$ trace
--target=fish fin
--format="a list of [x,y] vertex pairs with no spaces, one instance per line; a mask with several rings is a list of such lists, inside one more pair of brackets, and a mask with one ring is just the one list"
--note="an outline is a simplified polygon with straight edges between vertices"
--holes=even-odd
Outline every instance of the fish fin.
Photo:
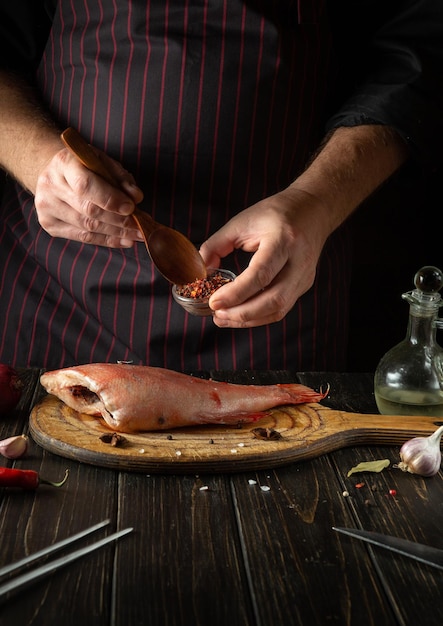
[[204,423],[233,424],[248,423],[255,422],[269,415],[269,412],[265,411],[249,413],[235,413],[221,416],[219,419],[213,416],[202,418]]

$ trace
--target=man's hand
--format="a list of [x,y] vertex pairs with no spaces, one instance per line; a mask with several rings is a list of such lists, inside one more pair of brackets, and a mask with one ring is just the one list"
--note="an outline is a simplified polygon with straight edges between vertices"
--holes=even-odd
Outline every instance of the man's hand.
[[120,164],[96,149],[101,159],[119,182],[123,191],[113,186],[86,168],[66,148],[62,148],[53,157],[38,176],[35,195],[35,203],[38,219],[41,225],[50,235],[87,243],[111,247],[131,247],[135,241],[144,241],[135,224],[129,217],[134,210],[136,204],[142,200],[143,195],[132,177]]
[[262,201],[240,213],[204,243],[200,251],[208,266],[219,267],[220,259],[237,248],[254,253],[248,266],[234,281],[218,289],[209,301],[214,313],[214,323],[219,326],[242,327],[257,326],[281,320],[294,305],[298,298],[313,285],[316,267],[327,233],[313,216],[322,213],[317,200],[302,192],[287,190]]
[[207,266],[218,267],[221,259],[237,248],[253,253],[249,265],[233,282],[223,286],[211,296],[209,303],[214,312],[214,323],[219,326],[242,327],[253,327],[281,320],[314,282],[317,264],[323,247],[329,235],[341,225],[354,210],[405,162],[409,155],[409,149],[400,137],[391,129],[383,126],[369,125],[349,128],[340,128],[335,131],[310,165],[287,189],[248,208],[234,217],[202,245],[201,252]]

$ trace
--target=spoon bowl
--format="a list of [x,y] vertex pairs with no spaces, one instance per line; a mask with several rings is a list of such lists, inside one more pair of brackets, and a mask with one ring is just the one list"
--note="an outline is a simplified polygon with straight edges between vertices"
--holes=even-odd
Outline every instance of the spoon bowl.
[[[136,208],[133,214],[133,218],[142,233],[146,247],[152,261],[164,278],[173,284],[187,284],[199,278],[205,278],[207,274],[206,266],[200,254],[191,241],[178,231],[155,221],[146,213]],[[99,175],[112,185],[121,189],[119,182],[110,173],[91,147],[74,128],[68,128],[60,136],[64,144],[78,159],[88,169]]]
[[185,284],[200,278],[205,278],[207,273],[206,267],[202,258],[190,240],[178,231],[155,222],[147,213],[136,209],[133,214],[133,218],[142,234],[147,249],[153,263],[164,277],[173,284]]

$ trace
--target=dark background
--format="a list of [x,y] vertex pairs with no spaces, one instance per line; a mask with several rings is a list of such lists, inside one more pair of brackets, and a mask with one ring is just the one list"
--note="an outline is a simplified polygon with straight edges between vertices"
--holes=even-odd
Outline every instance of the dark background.
[[[353,229],[354,257],[351,302],[350,334],[348,371],[374,371],[378,362],[385,352],[405,337],[407,328],[409,304],[401,298],[401,294],[414,288],[413,278],[417,270],[426,265],[434,265],[443,270],[443,252],[441,228],[441,186],[443,178],[443,164],[432,172],[417,179],[407,169],[380,190],[352,216],[350,221]],[[442,345],[443,337],[437,332],[437,341]]]

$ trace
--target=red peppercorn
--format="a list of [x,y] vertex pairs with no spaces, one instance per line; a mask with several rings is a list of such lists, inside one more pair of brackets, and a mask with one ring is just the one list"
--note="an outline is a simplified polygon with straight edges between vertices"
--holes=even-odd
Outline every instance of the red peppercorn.
[[185,285],[177,286],[177,294],[183,297],[195,299],[200,299],[207,298],[213,294],[218,288],[227,283],[232,279],[224,277],[221,273],[216,271],[204,279],[198,279],[195,281]]

